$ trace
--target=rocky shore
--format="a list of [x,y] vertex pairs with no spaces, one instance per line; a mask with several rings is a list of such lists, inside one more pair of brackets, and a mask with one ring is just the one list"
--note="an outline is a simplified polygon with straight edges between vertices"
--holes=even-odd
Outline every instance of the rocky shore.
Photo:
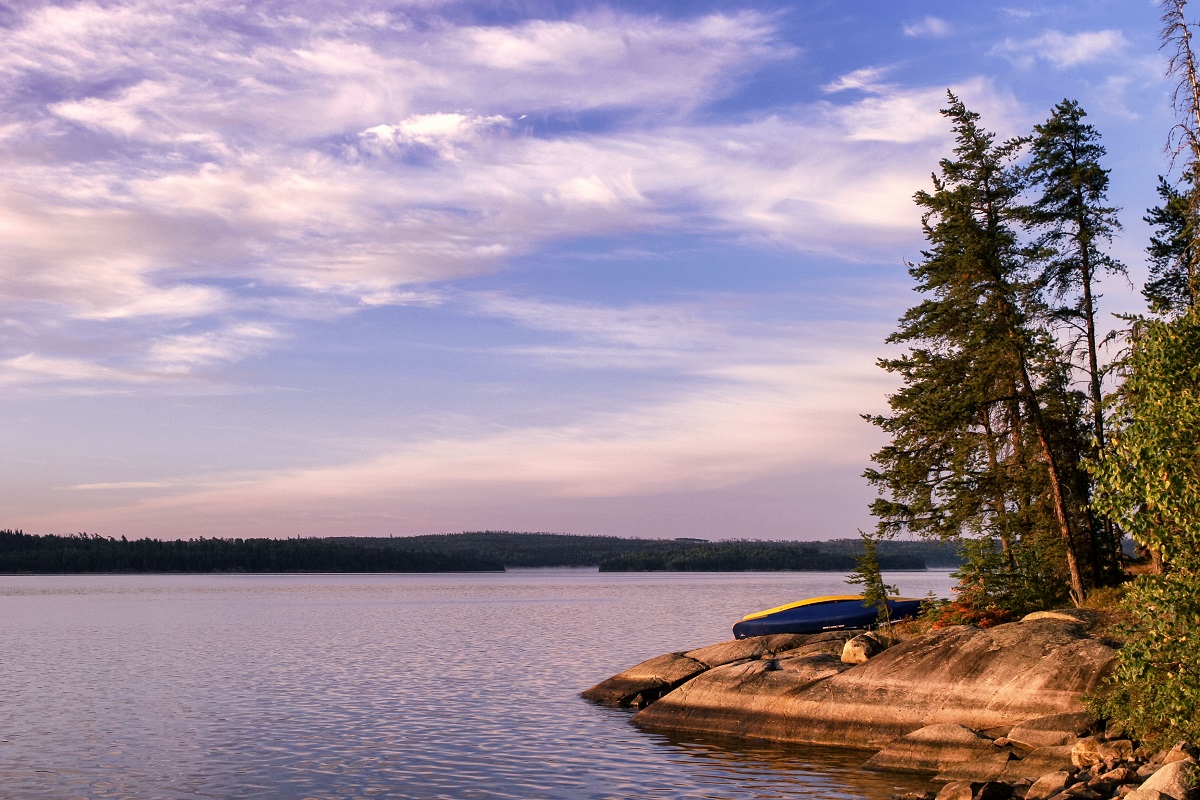
[[1095,617],[1081,611],[1034,613],[1019,622],[983,629],[959,625],[931,632],[888,647],[873,634],[857,631],[775,635],[728,641],[689,651],[665,654],[636,665],[582,693],[593,702],[639,709],[631,721],[648,730],[732,735],[761,740],[868,749],[863,769],[923,773],[944,784],[937,800],[1076,799],[1195,800],[1193,772],[1198,752],[1185,743],[1169,751],[1151,752],[1113,726],[1106,727],[1083,710],[1082,698],[1110,672],[1118,645],[1097,632]]

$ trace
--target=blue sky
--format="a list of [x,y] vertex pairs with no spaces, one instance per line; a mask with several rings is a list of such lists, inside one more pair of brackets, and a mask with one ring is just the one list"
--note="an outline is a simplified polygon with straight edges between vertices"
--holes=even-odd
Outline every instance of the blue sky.
[[[939,114],[949,87],[1003,136],[1027,133],[1062,98],[1078,99],[1103,135],[1124,230],[1112,248],[1141,286],[1145,224],[1172,119],[1156,4],[1142,0],[986,3],[704,2],[211,2],[134,0],[130,2],[20,3],[0,16],[0,375],[0,524],[39,533],[89,531],[114,536],[399,535],[489,528],[648,536],[832,538],[868,527],[871,492],[860,475],[882,438],[858,415],[883,410],[892,380],[874,365],[897,318],[915,299],[903,262],[920,258],[919,216],[911,200],[949,149],[949,129]],[[1140,311],[1136,290],[1109,280],[1103,310]]]

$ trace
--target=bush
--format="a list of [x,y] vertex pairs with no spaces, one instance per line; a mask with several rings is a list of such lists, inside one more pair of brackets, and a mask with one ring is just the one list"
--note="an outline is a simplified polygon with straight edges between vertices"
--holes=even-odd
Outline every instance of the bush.
[[1129,587],[1121,608],[1129,615],[1127,624],[1117,626],[1126,641],[1118,656],[1116,668],[1099,693],[1088,701],[1092,711],[1102,717],[1115,719],[1148,743],[1162,747],[1179,740],[1200,741],[1200,578],[1189,572],[1176,572],[1163,575],[1140,575]]

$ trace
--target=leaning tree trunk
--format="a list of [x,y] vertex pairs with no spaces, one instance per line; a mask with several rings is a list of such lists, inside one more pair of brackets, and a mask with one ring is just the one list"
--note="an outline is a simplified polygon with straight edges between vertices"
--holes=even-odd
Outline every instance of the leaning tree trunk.
[[1016,345],[1022,383],[1028,409],[1038,435],[1039,444],[1047,467],[1055,515],[1065,547],[1072,599],[1076,606],[1081,605],[1086,595],[1086,591],[1070,521],[1070,516],[1060,470],[1054,452],[1043,413],[1032,384],[1024,354],[1019,345]]

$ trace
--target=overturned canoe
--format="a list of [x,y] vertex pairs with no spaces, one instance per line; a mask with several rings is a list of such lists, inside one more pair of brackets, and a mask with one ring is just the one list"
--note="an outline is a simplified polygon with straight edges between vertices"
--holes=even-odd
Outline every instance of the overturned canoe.
[[[812,597],[748,615],[732,627],[735,638],[785,633],[817,633],[822,631],[849,628],[868,628],[877,624],[878,611],[874,606],[864,606],[862,595]],[[892,598],[887,601],[891,620],[911,618],[919,614],[921,599]]]

